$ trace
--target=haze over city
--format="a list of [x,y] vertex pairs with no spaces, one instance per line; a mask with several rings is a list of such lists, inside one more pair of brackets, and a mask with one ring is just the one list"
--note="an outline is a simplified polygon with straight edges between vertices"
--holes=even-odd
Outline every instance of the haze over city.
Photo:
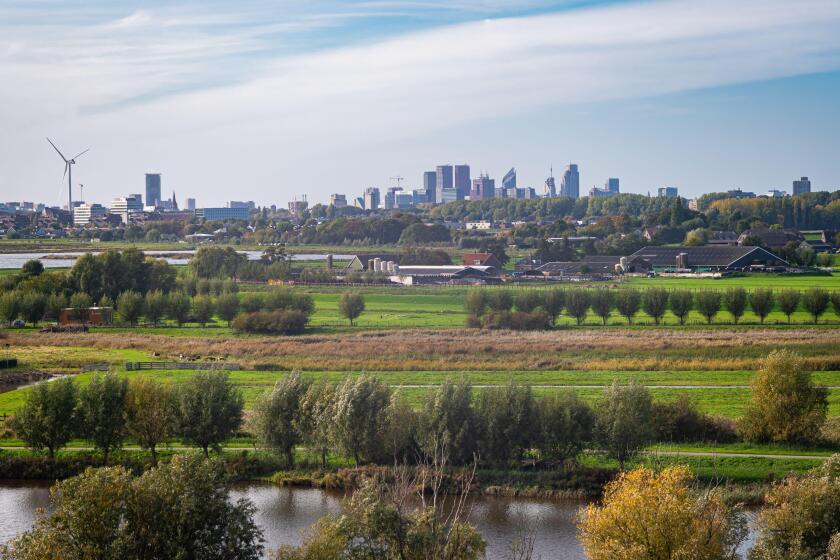
[[278,205],[306,193],[311,201],[326,202],[332,191],[357,196],[370,186],[389,187],[395,174],[405,177],[403,188],[420,188],[423,172],[443,163],[469,163],[474,176],[485,171],[498,182],[515,165],[520,184],[540,191],[552,165],[556,177],[568,162],[580,164],[582,193],[612,177],[621,177],[622,192],[646,193],[671,184],[687,197],[735,188],[760,192],[773,188],[790,189],[791,180],[808,175],[817,191],[840,187],[837,87],[840,82],[840,3],[829,1],[748,0],[734,4],[726,1],[586,2],[507,0],[456,2],[240,2],[110,3],[6,2],[0,9],[0,108],[0,191],[6,199],[25,199],[60,205],[67,199],[61,164],[43,137],[49,136],[71,155],[93,147],[74,169],[74,183],[84,183],[87,200],[106,203],[115,196],[143,190],[143,173],[162,172],[166,191],[173,189],[208,206],[238,198]]

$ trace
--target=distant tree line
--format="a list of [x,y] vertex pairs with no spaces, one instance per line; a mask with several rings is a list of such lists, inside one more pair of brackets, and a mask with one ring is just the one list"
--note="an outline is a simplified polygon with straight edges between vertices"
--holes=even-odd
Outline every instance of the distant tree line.
[[807,312],[815,325],[831,307],[840,318],[840,291],[829,291],[819,288],[811,288],[803,292],[792,289],[775,291],[769,288],[761,288],[749,291],[738,286],[723,291],[704,289],[693,291],[685,289],[669,290],[662,288],[637,289],[633,288],[559,288],[510,290],[502,289],[475,289],[468,292],[464,300],[464,308],[468,315],[466,326],[493,329],[535,330],[550,328],[563,313],[581,326],[592,312],[606,325],[616,313],[630,324],[642,313],[660,325],[669,311],[684,326],[692,310],[697,312],[711,325],[722,310],[729,313],[733,323],[738,324],[748,310],[752,311],[762,324],[773,311],[777,310],[785,314],[790,324],[792,314],[801,309]]

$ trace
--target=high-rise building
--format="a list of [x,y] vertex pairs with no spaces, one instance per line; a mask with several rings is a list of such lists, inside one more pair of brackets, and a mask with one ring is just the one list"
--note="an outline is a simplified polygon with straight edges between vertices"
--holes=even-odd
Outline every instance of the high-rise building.
[[378,187],[370,187],[366,189],[364,197],[364,208],[367,210],[378,210],[380,203],[380,191]]
[[426,194],[426,201],[432,203],[436,202],[437,176],[436,171],[426,171],[423,175],[423,189]]
[[452,165],[441,165],[436,167],[436,188],[435,203],[443,203],[443,190],[452,190],[454,187],[454,170]]
[[394,201],[394,207],[397,209],[411,209],[414,205],[414,193],[400,190],[395,192]]
[[308,203],[306,199],[306,195],[304,195],[302,200],[297,200],[297,199],[288,202],[288,209],[291,214],[295,217],[300,217],[305,211],[308,207]]
[[470,173],[470,169],[469,165],[463,164],[463,165],[454,165],[454,187],[458,193],[458,200],[462,200],[470,193],[470,184],[471,180]]
[[544,197],[556,197],[557,193],[555,179],[552,172],[552,175],[546,178],[544,188]]
[[385,195],[384,209],[390,210],[398,208],[397,203],[397,197],[398,193],[402,192],[402,187],[389,187]]
[[146,192],[146,204],[150,206],[155,206],[159,205],[162,199],[161,196],[161,174],[155,174],[147,173],[145,174]]
[[604,197],[619,194],[619,178],[609,178],[606,182],[603,188],[593,187],[589,192],[589,197]]
[[792,186],[792,194],[795,195],[811,192],[811,183],[808,177],[801,177],[801,180],[794,180]]
[[74,225],[86,225],[97,219],[105,217],[108,211],[108,209],[101,205],[96,203],[92,204],[83,204],[75,208],[73,216]]
[[482,174],[477,178],[472,180],[472,187],[470,193],[470,200],[473,201],[495,198],[495,180],[488,177],[488,175]]
[[504,176],[502,180],[502,188],[506,193],[510,189],[516,187],[516,172],[515,168],[511,168]]
[[119,197],[112,200],[110,207],[110,213],[119,216],[124,224],[128,224],[131,220],[134,214],[138,214],[143,212],[143,206],[142,201],[130,195],[126,197]]
[[678,193],[678,189],[675,187],[659,187],[658,190],[658,197],[666,197],[671,198],[679,196]]
[[330,195],[330,206],[337,208],[343,208],[347,206],[346,195],[342,194],[335,193]]
[[244,208],[250,210],[256,209],[255,201],[237,201],[233,200],[228,202],[225,206],[228,208]]
[[186,198],[185,200],[188,212],[189,211],[195,211],[196,207],[196,199],[194,198]]
[[[416,206],[420,204],[424,204],[430,202],[429,197],[429,191],[422,189],[417,189],[412,191],[413,205]],[[436,192],[432,189],[431,191],[432,195]]]
[[564,173],[561,184],[560,192],[560,196],[564,196],[574,198],[579,198],[579,187],[580,179],[578,165],[576,164],[569,164]]

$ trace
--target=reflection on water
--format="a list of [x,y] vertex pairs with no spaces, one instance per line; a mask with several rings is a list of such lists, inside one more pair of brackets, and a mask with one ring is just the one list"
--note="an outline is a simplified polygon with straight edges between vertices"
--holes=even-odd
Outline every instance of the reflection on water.
[[[505,558],[511,542],[527,533],[534,536],[535,559],[585,560],[576,536],[575,523],[581,504],[534,499],[486,497],[472,499],[469,519],[481,533],[487,542],[487,558],[492,560]],[[276,548],[282,544],[299,545],[303,533],[322,516],[340,513],[344,494],[307,488],[284,488],[266,484],[239,484],[231,492],[232,499],[247,498],[256,506],[255,520],[264,532],[267,548]],[[29,482],[19,483],[0,480],[0,543],[5,542],[17,534],[30,528],[35,520],[35,509],[48,507],[49,495],[48,485]],[[741,550],[744,554],[754,539],[752,534]]]

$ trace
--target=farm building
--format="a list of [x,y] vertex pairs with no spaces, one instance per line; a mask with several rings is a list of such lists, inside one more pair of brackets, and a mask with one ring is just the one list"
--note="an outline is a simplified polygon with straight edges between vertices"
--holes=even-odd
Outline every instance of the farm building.
[[670,247],[664,246],[648,246],[629,256],[633,258],[640,258],[650,263],[655,270],[667,270],[716,271],[739,271],[753,269],[780,268],[786,268],[790,265],[779,257],[760,247],[729,246]]
[[502,269],[502,264],[496,256],[492,253],[465,253],[462,258],[463,266],[486,266],[493,267],[497,269]]
[[483,283],[494,282],[498,280],[498,269],[488,266],[466,266],[449,265],[445,266],[398,266],[390,277],[391,281],[405,285],[456,283]]
[[553,262],[546,263],[536,268],[535,272],[548,276],[559,276],[588,274],[593,275],[610,275],[628,273],[643,273],[652,270],[652,264],[639,257],[631,257],[600,255],[585,256],[581,261]]
[[349,272],[356,271],[373,271],[377,270],[376,265],[378,264],[392,262],[399,265],[400,259],[400,255],[396,254],[367,254],[365,255],[355,255],[347,265],[345,270]]
[[791,242],[799,244],[805,241],[805,237],[797,230],[789,229],[750,229],[743,232],[738,239],[738,245],[753,244],[758,244],[763,247],[774,248],[781,248]]
[[[114,311],[112,307],[92,307],[87,309],[85,323],[89,325],[108,325],[112,323]],[[64,325],[81,324],[76,318],[75,308],[66,308],[61,311],[59,317],[58,321],[60,325]]]
[[709,232],[708,238],[706,242],[707,245],[737,245],[739,237],[737,233],[733,231],[718,230]]

